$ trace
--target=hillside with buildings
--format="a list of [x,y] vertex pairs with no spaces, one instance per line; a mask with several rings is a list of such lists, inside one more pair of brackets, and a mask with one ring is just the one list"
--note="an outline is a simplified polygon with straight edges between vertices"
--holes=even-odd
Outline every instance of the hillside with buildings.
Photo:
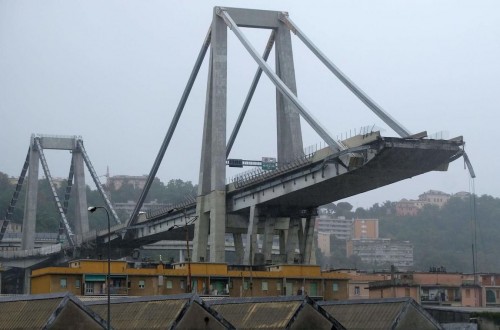
[[377,204],[368,209],[357,208],[354,212],[348,203],[340,203],[336,205],[328,205],[320,209],[316,227],[318,238],[319,261],[325,268],[355,268],[368,270],[379,269],[389,269],[392,264],[402,270],[427,270],[433,267],[443,267],[452,271],[473,272],[473,247],[475,252],[476,270],[482,272],[500,272],[500,261],[495,255],[500,249],[500,242],[497,238],[500,234],[497,222],[500,217],[500,199],[487,195],[476,197],[463,192],[451,195],[431,190],[420,195],[418,200],[403,199],[397,203],[388,201],[381,205]]

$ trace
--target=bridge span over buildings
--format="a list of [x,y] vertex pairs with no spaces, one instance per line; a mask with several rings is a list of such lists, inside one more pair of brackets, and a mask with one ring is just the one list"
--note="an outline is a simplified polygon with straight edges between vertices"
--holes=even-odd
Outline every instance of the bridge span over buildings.
[[[164,140],[152,167],[141,195],[130,218],[126,220],[119,219],[94,170],[80,137],[58,137],[39,135],[32,136],[26,160],[4,222],[0,230],[0,242],[3,237],[25,179],[28,181],[21,250],[0,253],[0,257],[5,265],[19,266],[21,260],[25,267],[31,267],[41,260],[52,257],[84,255],[86,249],[102,248],[110,242],[113,250],[131,249],[162,240],[183,239],[186,225],[192,242],[194,261],[225,262],[225,237],[232,234],[238,263],[313,263],[313,233],[316,210],[319,206],[434,170],[446,171],[449,163],[463,156],[474,176],[463,147],[462,137],[446,140],[428,139],[425,131],[414,135],[394,119],[349,79],[322,53],[294,23],[286,12],[216,7],[213,13],[213,19]],[[141,209],[172,137],[201,65],[210,48],[209,66],[198,192],[196,199],[170,208],[141,213]],[[399,136],[395,137],[382,137],[379,132],[367,130],[344,141],[336,140],[297,97],[291,34],[295,34],[323,63],[332,73]],[[277,143],[276,167],[270,170],[258,170],[242,173],[226,183],[226,165],[244,165],[244,160],[231,160],[230,153],[262,73],[266,74],[276,87]],[[257,69],[237,121],[229,137],[226,136],[227,36],[228,26],[257,63]],[[55,203],[61,217],[60,234],[65,236],[64,243],[41,249],[34,249],[38,172],[39,162],[51,186]],[[110,230],[90,231],[85,192],[85,164],[102,197],[113,224]],[[72,150],[72,159],[65,197],[60,198],[57,194],[43,153],[44,149]],[[326,147],[306,154],[303,147],[300,118],[304,119],[326,143]],[[263,55],[259,55],[243,34],[239,27],[267,29],[271,33]],[[66,214],[69,197],[75,198],[77,207],[74,215]],[[275,47],[275,70],[271,69],[266,60]],[[279,237],[279,254],[272,253],[272,242],[275,237]],[[257,245],[257,235],[261,235],[262,245]]]

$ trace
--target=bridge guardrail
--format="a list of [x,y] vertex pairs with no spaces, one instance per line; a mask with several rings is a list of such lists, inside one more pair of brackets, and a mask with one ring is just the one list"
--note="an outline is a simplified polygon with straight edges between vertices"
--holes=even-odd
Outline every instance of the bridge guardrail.
[[238,189],[248,185],[250,185],[272,177],[280,175],[287,172],[303,166],[310,163],[317,151],[327,147],[327,144],[319,143],[320,144],[312,145],[307,147],[303,149],[304,155],[300,157],[289,163],[281,164],[278,165],[277,169],[269,171],[258,168],[238,174],[228,180],[229,183],[233,183],[235,188]]
[[314,156],[315,152],[304,155],[303,157],[298,158],[292,162],[278,166],[277,170],[267,171],[263,170],[259,168],[246,172],[236,176],[230,180],[234,185],[238,189],[264,180],[290,171],[303,166],[310,163],[313,156]]
[[58,253],[62,250],[62,244],[55,244],[49,246],[38,248],[26,250],[8,251],[0,251],[0,257],[12,259],[16,259],[27,258],[32,257],[45,256],[53,254]]
[[184,209],[196,203],[196,199],[194,197],[188,199],[184,202],[183,202],[166,207],[162,207],[148,211],[146,214],[146,218],[149,219],[160,215],[164,215],[166,213],[170,210],[175,210],[175,209],[179,210]]

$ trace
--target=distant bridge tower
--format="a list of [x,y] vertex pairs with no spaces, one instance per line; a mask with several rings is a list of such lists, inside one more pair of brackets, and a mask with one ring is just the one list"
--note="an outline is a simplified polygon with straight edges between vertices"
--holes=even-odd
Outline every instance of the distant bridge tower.
[[[34,248],[36,222],[39,172],[39,164],[41,163],[45,176],[49,183],[52,192],[53,200],[60,216],[60,235],[65,235],[68,244],[73,247],[78,247],[82,240],[82,236],[89,231],[84,164],[86,164],[93,180],[116,221],[120,222],[108,199],[85,151],[81,137],[73,136],[68,137],[41,135],[32,135],[27,156],[12,199],[8,208],[4,223],[0,229],[0,240],[2,240],[8,223],[12,218],[13,212],[27,173],[27,186],[23,225],[23,232],[21,250],[29,250]],[[58,194],[44,154],[44,149],[69,150],[72,154],[71,164],[64,197],[62,201]],[[67,218],[68,202],[73,189],[76,203],[74,219],[72,228]]]

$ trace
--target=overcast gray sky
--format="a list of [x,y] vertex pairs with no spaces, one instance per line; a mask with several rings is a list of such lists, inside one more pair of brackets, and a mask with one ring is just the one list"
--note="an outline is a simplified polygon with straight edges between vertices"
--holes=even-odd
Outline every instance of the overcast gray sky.
[[[213,8],[218,5],[236,7],[288,11],[292,19],[329,58],[374,100],[412,132],[445,132],[449,138],[464,135],[466,148],[477,174],[476,193],[500,196],[498,169],[500,157],[495,145],[499,134],[500,58],[500,2],[495,0],[462,1],[457,0],[263,1],[0,1],[0,171],[12,176],[20,175],[32,133],[59,135],[81,135],[88,153],[98,174],[104,176],[108,165],[111,175],[141,175],[149,172],[169,125],[211,21]],[[332,135],[336,136],[369,124],[381,127],[385,136],[397,136],[338,81],[296,37],[292,35],[299,98]],[[163,181],[175,178],[197,182],[198,176],[207,71],[205,62],[158,174]],[[271,82],[263,76],[230,158],[259,159],[264,156],[275,156],[275,96]],[[353,206],[368,206],[388,200],[414,198],[430,188],[452,193],[469,190],[468,174],[461,158],[452,164],[448,172],[433,172],[347,199]],[[257,66],[232,33],[229,32],[228,68],[228,137]],[[47,151],[47,157],[53,176],[66,178],[69,168],[70,153]],[[270,31],[244,30],[259,53],[264,47]],[[303,122],[304,146],[317,144],[322,140]]]

